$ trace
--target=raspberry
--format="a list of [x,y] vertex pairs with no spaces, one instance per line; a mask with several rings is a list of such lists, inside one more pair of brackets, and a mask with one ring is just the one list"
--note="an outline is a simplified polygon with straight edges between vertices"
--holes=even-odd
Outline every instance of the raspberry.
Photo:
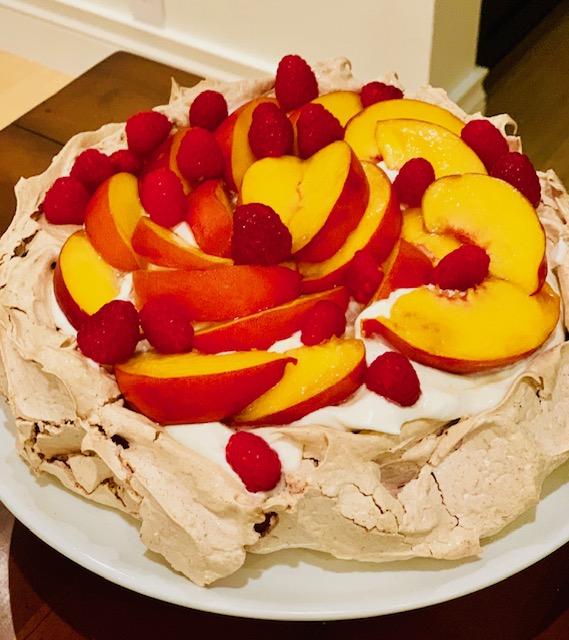
[[184,219],[186,210],[186,197],[181,180],[172,170],[163,167],[150,172],[145,175],[140,184],[140,198],[144,208],[152,220],[163,227],[170,228],[176,225]]
[[297,55],[287,55],[282,58],[278,65],[275,80],[275,92],[277,99],[283,110],[287,112],[295,109],[318,97],[319,93],[317,80],[314,73],[306,61],[301,57]]
[[219,92],[212,90],[205,90],[196,97],[190,106],[189,113],[189,122],[192,127],[197,126],[213,132],[228,115],[228,106],[225,97]]
[[139,324],[139,316],[133,304],[128,301],[114,300],[104,305],[81,325],[77,335],[77,344],[82,353],[99,364],[110,365],[126,361],[133,355],[140,337]]
[[434,268],[431,281],[443,289],[447,289],[464,291],[481,283],[488,274],[490,259],[485,250],[476,245],[463,245],[443,257]]
[[410,159],[401,167],[399,172],[393,182],[393,186],[400,202],[406,204],[411,207],[417,207],[421,205],[421,201],[424,193],[428,187],[435,179],[435,172],[430,162],[423,158],[419,157]]
[[281,463],[277,453],[263,438],[249,431],[237,431],[231,435],[226,446],[225,456],[228,463],[241,479],[247,490],[251,492],[268,491],[276,487],[280,479],[281,473]]
[[70,175],[83,183],[90,192],[94,192],[97,187],[115,172],[109,156],[93,148],[84,151],[77,157],[71,170]]
[[175,297],[168,295],[161,295],[146,302],[140,311],[140,321],[144,336],[153,348],[162,353],[182,353],[191,351],[193,343],[194,330],[189,313],[184,305]]
[[258,105],[253,112],[251,125],[248,134],[248,140],[252,151],[257,158],[272,157],[279,157],[288,154],[292,149],[294,137],[292,124],[282,109],[274,103],[266,102]]
[[420,380],[410,360],[402,354],[390,351],[378,356],[369,366],[366,371],[364,380],[367,388],[390,401],[403,407],[411,406],[415,404],[421,395]]
[[86,187],[76,178],[69,176],[65,176],[56,179],[53,184],[47,192],[41,205],[41,209],[49,223],[56,224],[83,224],[84,220],[85,210],[90,198],[90,194]]
[[376,103],[381,102],[386,100],[399,99],[403,98],[403,94],[402,90],[395,86],[386,84],[378,81],[374,81],[368,83],[361,88],[360,97],[363,107],[366,107]]
[[142,168],[143,163],[140,157],[129,149],[121,149],[114,152],[110,155],[110,160],[115,173],[126,172],[136,175],[139,173]]
[[490,121],[481,119],[469,121],[464,127],[461,132],[461,138],[478,156],[486,167],[489,172],[498,157],[509,151],[507,140],[502,134]]
[[491,170],[490,175],[501,179],[518,189],[530,202],[534,207],[538,207],[541,197],[541,188],[539,178],[533,165],[527,155],[517,152],[508,152],[499,157],[494,164]]
[[248,203],[235,208],[232,238],[232,256],[235,264],[252,264],[265,265],[276,264],[289,258],[292,250],[292,238],[290,232],[278,215],[271,207],[260,203]]
[[193,185],[206,180],[221,177],[224,169],[224,160],[221,149],[212,132],[200,127],[192,127],[186,133],[182,139],[176,158],[179,170],[188,181]]
[[344,334],[346,327],[346,318],[342,307],[333,301],[327,300],[319,300],[312,308],[305,318],[301,331],[301,340],[304,345],[311,346],[319,344],[330,339],[334,336],[340,337]]
[[298,152],[300,157],[304,159],[308,158],[321,149],[335,141],[343,138],[344,134],[344,129],[337,118],[323,106],[319,104],[307,104],[301,108],[297,123],[297,132]]
[[136,154],[141,155],[145,155],[157,147],[167,138],[172,128],[172,124],[166,116],[156,111],[151,110],[140,112],[130,117],[126,123],[125,130],[129,149]]
[[344,282],[351,295],[357,302],[366,304],[377,290],[384,276],[383,270],[369,251],[363,250],[358,250],[355,254],[346,271]]

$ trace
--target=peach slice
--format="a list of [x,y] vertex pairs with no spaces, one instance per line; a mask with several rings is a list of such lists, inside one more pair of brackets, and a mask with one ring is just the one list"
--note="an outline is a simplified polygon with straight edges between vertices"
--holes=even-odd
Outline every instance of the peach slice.
[[233,265],[233,260],[210,255],[195,247],[175,232],[154,222],[148,216],[143,216],[138,222],[132,237],[132,245],[137,254],[152,264],[165,267],[184,269],[208,269]]
[[194,348],[204,353],[217,353],[225,351],[243,351],[253,349],[266,349],[279,340],[285,339],[301,329],[308,314],[317,302],[321,300],[329,300],[336,303],[346,311],[349,300],[349,295],[345,287],[338,287],[326,291],[310,295],[304,295],[290,302],[247,316],[228,322],[211,326],[195,332],[193,344]]
[[241,203],[259,202],[271,206],[290,230],[293,242],[292,249],[299,259],[318,262],[329,258],[343,245],[348,235],[357,225],[365,210],[369,195],[369,187],[361,165],[348,145],[342,141],[337,141],[325,147],[306,160],[291,156],[276,158],[265,158],[254,163],[244,175],[240,196]]
[[294,365],[294,359],[290,356],[262,351],[216,355],[204,355],[192,353],[167,355],[151,352],[140,353],[121,365],[115,365],[115,375],[120,391],[131,406],[147,417],[161,424],[201,423],[220,420],[237,413],[273,386],[282,378],[287,364]]
[[133,271],[141,267],[143,263],[132,248],[131,240],[136,226],[144,211],[138,194],[138,180],[133,174],[122,172],[113,175],[99,186],[88,203],[85,215],[85,229],[91,243],[95,249],[109,264],[122,271]]
[[215,269],[199,270],[138,270],[133,273],[133,282],[136,304],[140,309],[149,299],[164,295],[173,295],[183,302],[194,320],[215,322],[231,320],[258,312],[291,301],[300,295],[300,275],[291,269],[281,266],[234,265]]
[[547,269],[545,258],[545,233],[535,210],[526,198],[516,189],[502,180],[484,175],[449,176],[434,182],[427,190],[423,199],[423,217],[427,231],[442,234],[450,234],[483,247],[490,257],[490,275],[514,282],[529,294],[538,291],[543,283]]
[[384,101],[370,105],[354,116],[346,125],[345,139],[352,147],[359,159],[366,160],[377,160],[381,158],[381,153],[377,145],[375,132],[377,122],[402,118],[429,122],[443,127],[459,136],[465,123],[453,114],[440,106],[414,99],[404,98]]
[[409,207],[402,211],[403,223],[401,231],[401,238],[406,241],[418,247],[428,255],[432,262],[437,262],[443,257],[463,244],[453,235],[433,233],[426,230],[424,225],[424,221],[421,209]]
[[398,242],[388,259],[383,266],[385,275],[378,289],[374,295],[373,300],[387,298],[394,290],[405,288],[413,288],[430,283],[433,269],[430,258],[418,247],[401,238]]
[[227,184],[232,191],[237,192],[240,188],[243,177],[247,170],[257,159],[250,148],[248,140],[248,133],[251,125],[253,112],[258,105],[264,102],[272,102],[278,104],[275,98],[260,97],[247,102],[229,115],[215,131],[215,137],[221,148],[225,162],[225,168],[224,177]]
[[542,345],[554,329],[559,317],[559,297],[546,283],[538,294],[530,296],[514,283],[489,277],[480,286],[468,290],[464,295],[450,296],[444,292],[428,287],[421,287],[404,294],[395,300],[388,314],[362,321],[362,333],[367,336],[378,333],[397,349],[416,361],[432,367],[456,373],[473,373],[507,365],[532,353]]
[[172,170],[181,180],[185,193],[188,193],[192,190],[190,185],[180,172],[177,161],[177,154],[183,137],[190,127],[186,126],[180,128],[169,136],[157,149],[152,152],[145,162],[141,177],[152,171],[163,167]]
[[462,140],[460,136],[437,124],[409,119],[395,119],[377,122],[375,132],[375,138],[380,155],[389,169],[398,170],[410,159],[418,157],[424,158],[432,164],[436,178],[452,174],[475,173],[487,174],[485,166],[474,151]]
[[88,316],[96,312],[104,305],[117,297],[120,290],[120,272],[111,266],[95,251],[84,230],[80,229],[69,236],[61,248],[54,272],[54,290],[56,301],[64,314],[74,328],[79,329]]
[[306,262],[298,262],[298,269],[303,276],[302,289],[306,292],[320,291],[342,283],[344,274],[357,251],[362,250],[369,250],[379,263],[383,262],[390,253],[399,236],[401,225],[401,211],[388,178],[380,168],[369,162],[361,163],[369,185],[369,198],[367,207],[358,225],[350,234],[335,255],[324,261],[316,263]]
[[356,391],[362,382],[365,370],[365,348],[362,340],[334,338],[322,344],[314,346],[303,346],[285,352],[287,356],[294,358],[298,363],[287,367],[281,380],[267,392],[259,397],[242,411],[230,419],[231,424],[240,425],[286,424],[294,421],[324,406],[340,404]]
[[231,258],[231,241],[233,226],[233,212],[223,179],[212,179],[202,183],[192,190],[187,199],[187,205],[186,220],[190,226],[199,247],[206,253],[225,258]]

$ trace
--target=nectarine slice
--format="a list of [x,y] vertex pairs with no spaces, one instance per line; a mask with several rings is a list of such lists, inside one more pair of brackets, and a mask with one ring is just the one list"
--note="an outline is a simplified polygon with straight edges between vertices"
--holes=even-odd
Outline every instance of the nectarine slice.
[[120,290],[120,273],[112,267],[95,251],[84,230],[80,229],[68,237],[61,249],[54,272],[54,291],[56,300],[63,313],[73,326],[78,329],[88,317],[97,311],[104,305],[117,297]]
[[369,186],[370,193],[367,207],[358,225],[349,235],[344,243],[333,256],[326,260],[318,263],[306,262],[298,262],[298,269],[303,276],[302,291],[318,291],[341,283],[345,272],[357,251],[362,250],[369,250],[378,262],[383,262],[390,253],[399,236],[401,225],[401,211],[393,192],[391,182],[380,168],[370,162],[363,162],[362,164]]
[[465,123],[449,111],[437,105],[414,99],[403,98],[401,99],[387,100],[370,105],[354,116],[346,125],[345,139],[352,147],[358,158],[365,160],[377,160],[382,156],[378,148],[375,133],[377,122],[403,118],[433,123],[441,126],[459,136]]
[[99,186],[88,203],[85,216],[85,230],[93,246],[109,264],[123,271],[133,271],[141,267],[141,262],[132,248],[131,239],[135,228],[144,211],[139,198],[137,177],[129,173],[123,172],[113,175]]
[[546,244],[545,233],[535,210],[526,198],[516,189],[500,179],[482,175],[467,174],[460,176],[449,176],[434,182],[427,190],[423,199],[423,218],[427,231],[442,234],[450,234],[476,244],[485,249],[490,257],[490,275],[515,282],[527,293],[532,294],[541,287],[546,273],[545,252]]
[[198,246],[206,253],[225,258],[231,258],[231,242],[233,226],[233,212],[223,179],[212,179],[202,183],[192,190],[187,199],[187,205],[186,220],[191,228]]
[[225,321],[252,314],[287,302],[296,298],[300,293],[300,275],[291,269],[281,266],[236,265],[204,270],[139,270],[133,273],[133,281],[136,303],[139,309],[150,299],[163,295],[172,295],[184,303],[193,319],[199,321]]
[[243,179],[240,197],[242,203],[260,202],[272,207],[290,231],[293,240],[292,253],[302,252],[300,258],[304,260],[317,261],[325,260],[338,250],[348,235],[357,225],[365,210],[369,194],[368,186],[361,165],[347,144],[342,141],[337,141],[325,147],[306,160],[291,156],[276,158],[265,158],[254,163],[248,170]]
[[231,424],[240,425],[284,424],[294,421],[324,406],[339,404],[347,399],[361,385],[365,369],[365,348],[362,340],[334,338],[322,344],[314,346],[304,346],[284,352],[296,360],[296,365],[288,365],[281,380],[267,392],[259,397],[241,412],[230,419]]
[[140,353],[121,365],[115,365],[115,375],[120,391],[131,406],[144,415],[161,424],[175,424],[217,421],[238,412],[277,383],[283,375],[287,363],[294,367],[294,360],[290,356],[262,351],[215,355],[206,355],[191,353],[168,355],[151,352]]
[[259,349],[268,349],[273,343],[286,338],[301,330],[306,317],[317,302],[321,300],[331,300],[346,310],[349,300],[349,295],[345,287],[337,287],[320,293],[301,296],[293,301],[247,316],[228,322],[208,327],[195,331],[193,345],[195,349],[204,353],[217,353],[225,351]]
[[515,284],[504,280],[489,278],[476,288],[469,289],[466,293],[452,296],[431,287],[421,287],[405,293],[396,299],[388,314],[362,320],[362,333],[367,336],[378,333],[397,349],[415,361],[440,369],[456,373],[473,373],[507,365],[532,353],[544,343],[556,326],[559,316],[559,297],[546,283],[540,292],[531,296]]
[[448,175],[467,173],[476,173],[487,174],[486,168],[475,152],[455,133],[437,124],[409,119],[396,119],[377,122],[375,132],[377,147],[388,169],[399,170],[409,159],[421,157],[429,161],[433,167],[436,178]]
[[194,246],[175,232],[154,222],[147,216],[143,216],[138,222],[132,237],[132,245],[137,254],[152,264],[165,267],[184,269],[208,269],[232,265],[233,261],[229,259],[207,254],[200,249]]

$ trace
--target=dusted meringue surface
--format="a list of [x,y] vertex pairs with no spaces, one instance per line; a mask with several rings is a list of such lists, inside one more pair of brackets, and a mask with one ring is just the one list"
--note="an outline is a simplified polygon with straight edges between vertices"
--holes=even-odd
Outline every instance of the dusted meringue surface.
[[[354,432],[308,424],[270,428],[269,438],[282,440],[298,453],[296,462],[285,469],[280,484],[268,494],[250,494],[238,479],[212,458],[181,444],[164,428],[125,407],[113,375],[89,362],[77,351],[74,336],[56,324],[52,310],[52,274],[62,243],[76,227],[48,225],[36,211],[53,179],[68,173],[78,153],[93,146],[107,152],[126,146],[123,124],[115,124],[73,137],[44,174],[17,183],[18,206],[13,222],[0,242],[0,388],[16,418],[18,452],[36,473],[49,473],[78,494],[128,513],[139,521],[141,540],[194,582],[204,586],[238,570],[248,553],[268,553],[284,548],[299,547],[320,550],[340,558],[379,562],[413,557],[462,558],[480,554],[482,539],[497,532],[538,501],[544,478],[569,457],[569,358],[565,342],[539,353],[518,376],[504,399],[495,408],[454,421],[417,419],[403,425],[400,433]],[[567,256],[569,198],[553,171],[542,174],[542,202],[538,211],[547,232],[550,263],[558,279],[567,315],[569,260]],[[231,110],[251,98],[272,90],[272,78],[226,84],[207,82],[190,89],[173,86],[170,105],[159,107],[177,125],[186,125],[189,102],[205,88],[215,88],[225,94]],[[314,66],[322,93],[337,88],[361,88],[345,59]],[[466,121],[468,117],[440,91],[424,86],[415,97],[444,106]],[[503,130],[512,119],[497,115],[492,121]],[[519,138],[509,136],[510,148],[520,149]]]

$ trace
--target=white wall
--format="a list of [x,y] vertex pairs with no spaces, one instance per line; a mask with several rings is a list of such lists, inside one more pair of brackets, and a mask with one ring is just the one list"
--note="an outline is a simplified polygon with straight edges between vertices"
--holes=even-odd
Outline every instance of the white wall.
[[427,82],[442,86],[469,111],[484,99],[481,82],[485,72],[475,65],[480,0],[351,0],[286,0],[205,0],[201,2],[184,0],[0,0],[0,48],[76,75],[115,50],[124,49],[203,75],[225,80],[273,72],[279,59],[286,53],[298,53],[311,62],[343,55],[352,61],[355,74],[366,81],[387,71],[396,70],[405,86],[412,88]]

